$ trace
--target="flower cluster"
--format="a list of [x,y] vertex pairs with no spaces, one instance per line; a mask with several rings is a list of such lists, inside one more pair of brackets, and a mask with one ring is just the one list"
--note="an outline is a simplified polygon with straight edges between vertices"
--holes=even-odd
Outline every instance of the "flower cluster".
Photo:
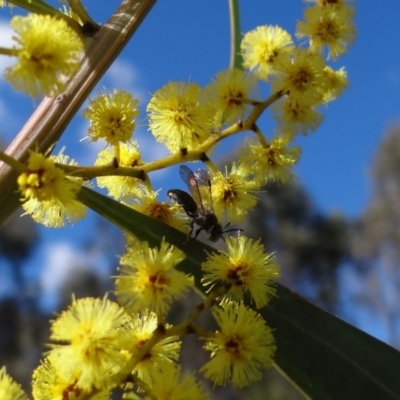
[[[127,399],[136,399],[144,394],[153,399],[189,398],[201,400],[208,397],[193,373],[183,373],[179,363],[182,335],[196,332],[209,356],[209,360],[198,370],[215,385],[245,386],[261,378],[263,370],[272,365],[276,347],[272,331],[258,310],[266,306],[276,293],[275,280],[280,278],[280,271],[274,255],[266,252],[260,240],[254,240],[241,234],[226,237],[228,223],[240,223],[257,204],[259,191],[270,182],[286,183],[291,179],[302,150],[293,143],[299,134],[305,135],[317,128],[324,118],[317,109],[338,97],[348,84],[344,67],[336,71],[327,65],[327,60],[339,58],[354,40],[353,9],[343,1],[316,0],[305,10],[304,19],[297,24],[296,37],[308,40],[308,47],[297,46],[291,34],[278,26],[261,26],[245,34],[241,43],[242,69],[232,68],[220,72],[203,87],[193,82],[169,82],[154,93],[147,106],[149,132],[171,152],[164,158],[147,162],[142,157],[138,142],[133,137],[138,125],[139,101],[124,89],[101,94],[90,101],[82,116],[89,121],[88,135],[92,142],[105,141],[93,166],[83,167],[61,154],[55,157],[32,152],[25,166],[13,160],[13,166],[20,170],[18,183],[24,210],[38,222],[50,227],[62,227],[67,220],[73,222],[85,216],[84,197],[79,195],[84,181],[96,178],[97,186],[108,191],[109,196],[138,211],[188,234],[186,244],[205,231],[213,241],[223,238],[226,249],[208,253],[199,261],[202,277],[195,283],[194,277],[184,272],[193,259],[184,250],[167,242],[162,233],[153,232],[160,239],[159,246],[153,247],[127,232],[127,246],[115,277],[115,301],[89,298],[73,299],[72,304],[51,323],[51,349],[33,375],[33,395],[36,400],[53,399],[109,399],[113,389],[120,386]],[[20,62],[6,71],[6,76],[16,87],[36,96],[41,93],[54,94],[64,87],[58,82],[59,74],[70,76],[78,68],[82,42],[59,20],[44,16],[15,17],[13,25],[19,36],[13,52]],[[180,173],[191,193],[172,188],[167,194],[174,202],[160,200],[161,189],[154,188],[150,178],[151,172],[189,161],[203,161],[208,168],[195,171],[181,165]],[[210,159],[213,148],[226,138],[248,130],[255,137],[245,140],[231,166],[221,172]],[[202,290],[205,300],[185,319],[174,326],[167,322],[171,307],[195,287]],[[27,397],[3,369],[0,373],[0,394],[5,390],[19,400]],[[270,105],[277,131],[266,136],[257,120]],[[197,325],[196,318],[205,309],[209,308],[218,328],[210,330]],[[271,95],[266,99],[261,98],[258,85],[269,84]]]
[[[218,326],[216,331],[201,329],[194,323],[200,309],[178,325],[173,326],[165,322],[173,301],[180,300],[187,290],[193,287],[193,279],[176,268],[186,258],[182,251],[162,241],[159,248],[150,248],[147,243],[136,242],[135,246],[127,246],[127,252],[121,259],[121,267],[115,279],[116,302],[91,298],[75,299],[67,310],[61,313],[51,324],[51,349],[33,375],[33,395],[36,400],[74,398],[108,399],[113,388],[119,385],[126,390],[128,398],[135,398],[135,393],[145,391],[150,398],[168,398],[179,390],[194,399],[207,399],[205,392],[192,373],[182,374],[179,362],[182,335],[198,331],[199,338],[206,341],[204,348],[210,352],[210,359],[199,370],[216,385],[224,385],[229,382],[239,388],[261,378],[263,368],[271,366],[276,348],[271,330],[260,315],[243,304],[243,296],[249,292],[258,308],[263,307],[274,294],[273,280],[279,278],[279,269],[272,255],[265,254],[262,244],[245,237],[227,239],[228,252],[212,253],[202,265],[205,285],[212,287],[201,309],[212,306],[212,313]],[[20,389],[14,384],[15,393]]]
[[[257,203],[257,193],[269,182],[286,183],[293,177],[293,170],[301,154],[301,148],[293,143],[297,134],[306,134],[316,129],[324,118],[317,108],[337,98],[348,84],[344,67],[336,71],[327,65],[324,57],[336,59],[343,54],[354,39],[355,33],[353,21],[354,9],[343,1],[337,2],[317,1],[305,10],[304,21],[298,22],[296,37],[309,37],[309,47],[297,47],[290,33],[277,26],[260,26],[244,35],[241,45],[244,70],[232,68],[219,72],[204,89],[196,83],[169,82],[154,93],[147,106],[149,129],[154,138],[165,145],[172,154],[163,160],[144,162],[137,141],[133,139],[139,113],[138,100],[125,90],[114,89],[112,93],[101,93],[89,103],[82,115],[89,120],[88,136],[92,141],[105,140],[106,148],[99,153],[94,167],[60,166],[59,172],[64,171],[67,177],[96,178],[98,187],[108,190],[108,195],[152,217],[186,232],[193,226],[190,220],[185,223],[186,211],[182,204],[172,205],[159,200],[159,190],[152,188],[149,172],[188,160],[205,160],[209,168],[207,188],[190,189],[199,193],[198,198],[208,189],[212,194],[203,196],[213,198],[201,207],[216,215],[218,221],[234,223],[241,222]],[[54,189],[51,202],[37,191],[25,190],[23,176],[20,184],[24,199],[30,199],[23,207],[38,221],[48,226],[64,226],[64,215],[73,222],[84,215],[74,201],[67,201],[61,190]],[[207,156],[222,139],[247,130],[254,131],[254,138],[245,141],[239,153],[239,159],[223,172],[219,171]],[[269,139],[257,125],[257,119],[269,105],[276,122],[276,131]],[[257,85],[268,83],[272,91],[271,98],[261,100]],[[220,237],[219,231],[213,236],[210,226],[203,227],[213,239]],[[67,187],[68,179],[61,180]],[[46,202],[42,208],[37,202]]]

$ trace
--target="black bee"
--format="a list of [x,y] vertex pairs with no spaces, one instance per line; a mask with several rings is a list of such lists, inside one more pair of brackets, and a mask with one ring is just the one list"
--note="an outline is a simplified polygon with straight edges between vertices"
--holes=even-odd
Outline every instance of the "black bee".
[[224,231],[215,214],[213,208],[211,185],[211,180],[208,171],[203,169],[199,169],[194,172],[183,164],[180,168],[180,176],[187,185],[191,194],[179,189],[168,190],[167,194],[172,200],[182,207],[187,215],[192,219],[190,226],[189,238],[191,237],[195,224],[199,226],[194,235],[190,240],[191,241],[196,239],[201,231],[204,230],[209,234],[209,240],[215,242],[222,237],[223,233],[231,231],[235,229]]

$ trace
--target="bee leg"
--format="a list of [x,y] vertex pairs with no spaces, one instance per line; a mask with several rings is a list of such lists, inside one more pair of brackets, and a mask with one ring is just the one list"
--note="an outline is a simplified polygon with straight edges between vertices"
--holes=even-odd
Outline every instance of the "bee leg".
[[190,230],[184,243],[182,244],[185,244],[189,243],[195,239],[191,236],[194,229],[194,220],[192,220],[189,225],[190,229]]
[[195,240],[199,235],[201,231],[205,229],[204,227],[202,227],[198,228],[195,232],[195,234],[192,239],[193,240]]
[[[195,240],[199,235],[201,231],[205,229],[204,227],[202,227],[198,228],[195,232],[195,235],[191,237],[191,236],[188,236],[188,238],[190,237],[190,240],[187,240],[184,244],[190,243],[191,242]],[[193,228],[192,229],[193,231]]]
[[191,237],[192,233],[194,229],[194,220],[192,220],[190,224],[189,223],[190,229],[188,236],[189,237]]

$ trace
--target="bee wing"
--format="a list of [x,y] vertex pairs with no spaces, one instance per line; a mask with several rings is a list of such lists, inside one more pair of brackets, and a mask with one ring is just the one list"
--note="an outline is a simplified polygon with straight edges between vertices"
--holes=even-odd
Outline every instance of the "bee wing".
[[212,191],[211,180],[210,175],[208,171],[204,169],[199,169],[194,172],[201,196],[203,207],[206,210],[214,214],[212,196]]
[[184,165],[180,166],[180,175],[183,180],[187,185],[192,196],[204,214],[205,211],[213,212],[213,207],[211,189],[211,182],[210,177],[208,171],[203,169],[199,169],[194,172],[191,169]]

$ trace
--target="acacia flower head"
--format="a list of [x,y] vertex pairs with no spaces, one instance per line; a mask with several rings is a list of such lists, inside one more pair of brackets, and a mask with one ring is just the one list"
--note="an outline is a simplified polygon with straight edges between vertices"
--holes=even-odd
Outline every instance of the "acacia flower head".
[[[149,385],[154,375],[159,370],[166,370],[171,366],[175,366],[178,359],[181,346],[181,341],[179,341],[179,336],[169,336],[157,342],[138,362],[135,366],[132,372]],[[144,346],[153,335],[158,326],[159,322],[156,314],[152,312],[143,312],[140,314],[132,314],[130,327],[132,333],[130,339],[130,346],[124,353],[128,359]],[[166,328],[171,327],[167,323]]]
[[99,96],[90,102],[89,107],[83,111],[83,117],[89,120],[90,124],[88,130],[89,136],[93,142],[103,138],[109,145],[118,145],[120,142],[125,143],[131,140],[133,134],[136,127],[136,123],[135,119],[139,115],[138,102],[129,92],[115,89],[112,93],[99,94]]
[[[315,106],[295,100],[288,96],[275,103],[272,107],[272,111],[278,125],[280,131],[293,135],[299,133],[305,135],[311,131],[315,131],[322,121],[324,117],[317,111]],[[323,100],[328,92],[324,91]]]
[[80,189],[82,184],[82,179],[66,177],[65,173],[55,165],[56,162],[65,163],[76,164],[73,160],[69,160],[67,156],[61,154],[57,156],[52,156],[48,158],[41,154],[31,151],[26,171],[19,176],[17,181],[22,195],[22,206],[26,213],[31,215],[35,221],[49,227],[64,227],[67,219],[72,222],[84,217],[86,213],[86,207],[76,200],[76,196]]
[[273,280],[280,278],[280,271],[274,255],[265,253],[264,246],[259,242],[243,236],[238,237],[230,237],[226,239],[227,251],[225,252],[220,251],[209,254],[207,259],[202,265],[202,269],[204,273],[203,281],[205,285],[213,285],[218,282],[225,284],[229,288],[222,300],[223,304],[230,300],[234,300],[238,301],[242,300],[245,293],[249,293],[254,301],[258,309],[265,306],[276,291]]
[[7,373],[5,367],[0,369],[0,399],[9,400],[28,400],[27,396],[19,384],[14,381]]
[[[100,188],[108,188],[108,195],[118,200],[131,196],[137,189],[138,185],[143,182],[138,178],[127,176],[104,176],[96,178],[97,184]],[[121,143],[119,146],[119,156],[118,165],[121,167],[133,167],[141,163],[141,155],[136,142],[134,140],[127,143]],[[114,156],[114,149],[108,146],[98,154],[95,165],[109,165],[113,160]]]
[[260,26],[255,29],[245,34],[241,44],[241,51],[244,61],[243,66],[251,70],[262,80],[268,80],[268,78],[279,70],[277,63],[284,59],[288,59],[293,48],[293,44],[292,39],[289,33],[278,26]]
[[343,91],[347,88],[348,83],[347,74],[345,68],[343,67],[336,71],[331,68],[327,66],[324,70],[327,82],[327,87],[323,97],[323,102],[326,103],[331,101],[335,99],[341,95]]
[[134,247],[129,249],[125,255],[121,257],[119,273],[116,277],[115,290],[116,295],[120,303],[132,313],[147,309],[154,311],[160,316],[164,316],[169,309],[172,301],[181,297],[186,290],[193,285],[193,280],[174,268],[186,257],[182,251],[163,240],[160,245],[160,248],[150,248],[147,242],[138,242]]
[[233,163],[231,170],[224,175],[220,172],[213,174],[212,181],[212,191],[213,203],[216,215],[222,220],[225,213],[228,220],[232,223],[242,221],[250,209],[254,208],[257,202],[257,197],[252,193],[260,187],[252,178],[251,174],[244,164],[240,163]]
[[172,153],[183,149],[191,150],[203,142],[209,137],[212,125],[213,112],[213,108],[204,100],[201,87],[195,83],[175,82],[170,82],[155,92],[147,107],[149,122],[149,128],[157,140],[165,145]]
[[128,329],[129,319],[123,308],[116,303],[106,299],[83,298],[78,300],[74,300],[71,306],[52,322],[50,339],[61,344],[55,344],[50,354],[52,358],[52,363],[62,376],[68,380],[75,378],[77,387],[87,391],[95,389],[107,389],[113,383],[111,379],[112,374],[118,371],[126,359],[122,351],[128,347],[130,333]]
[[181,374],[181,368],[176,366],[171,365],[166,368],[156,370],[153,374],[150,387],[151,387],[151,391],[150,396],[146,396],[145,400],[157,399],[158,400],[188,400],[186,399],[195,400],[208,400],[209,396],[205,392],[201,384],[197,382],[193,374],[189,373]]
[[280,61],[280,68],[281,74],[275,76],[271,83],[272,91],[275,93],[279,91],[288,92],[291,99],[304,104],[311,105],[315,105],[320,103],[327,86],[326,77],[324,73],[325,62],[320,54],[311,52],[309,50],[298,48],[294,50],[291,58]]
[[235,68],[229,68],[217,74],[210,85],[207,86],[205,90],[206,97],[210,99],[215,108],[214,124],[218,127],[224,124],[228,124],[245,117],[250,108],[250,100],[254,100],[254,96],[257,90],[257,81],[254,75]]
[[222,308],[214,309],[213,314],[219,327],[214,336],[207,338],[207,342],[204,347],[211,353],[211,360],[204,365],[200,371],[216,385],[225,385],[230,381],[234,387],[243,387],[262,378],[262,369],[272,366],[273,358],[276,348],[271,330],[266,324],[263,318],[253,310],[246,308],[243,304],[229,303]]
[[23,91],[32,97],[37,97],[43,94],[51,95],[64,90],[65,85],[60,78],[60,75],[71,76],[79,67],[81,54],[84,48],[83,44],[77,33],[67,25],[65,20],[52,17],[48,15],[30,14],[25,17],[19,16],[13,17],[11,25],[18,35],[15,39],[18,45],[12,48],[19,62],[5,70],[5,78],[12,83],[15,89]]
[[261,186],[270,181],[280,182],[284,183],[291,179],[292,175],[291,171],[293,167],[297,162],[301,153],[300,147],[296,146],[290,147],[291,141],[290,136],[276,136],[266,148],[262,144],[248,141],[243,151],[242,160],[253,173],[255,179]]
[[352,13],[348,11],[349,6],[340,6],[336,4],[330,4],[323,7],[318,6],[310,7],[305,10],[304,21],[297,22],[297,35],[299,38],[306,37],[310,37],[310,49],[314,51],[321,51],[324,46],[327,46],[329,53],[329,57],[335,60],[341,55],[345,53],[348,45],[353,43],[355,39],[355,29],[352,17]]
[[171,205],[167,203],[161,202],[158,199],[159,191],[154,191],[149,189],[143,185],[141,185],[132,190],[133,197],[129,201],[130,206],[134,209],[152,218],[163,222],[187,234],[188,230],[187,215],[182,215],[179,208]]
[[[32,379],[32,392],[34,400],[60,400],[76,398],[84,393],[84,392],[81,388],[77,386],[77,382],[75,377],[69,380],[56,369],[51,362],[52,356],[51,356],[44,359],[40,365],[34,371]],[[106,390],[94,395],[90,399],[97,400],[109,400],[109,391]],[[90,394],[90,391],[85,393]]]

